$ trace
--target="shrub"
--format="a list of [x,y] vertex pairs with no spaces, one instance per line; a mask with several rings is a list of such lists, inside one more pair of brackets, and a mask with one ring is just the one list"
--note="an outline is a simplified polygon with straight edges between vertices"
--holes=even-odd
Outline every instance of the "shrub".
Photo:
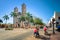
[[43,26],[40,26],[41,29],[43,29]]
[[1,28],[4,28],[6,25],[5,24],[1,24]]
[[0,27],[1,29],[1,25],[0,23]]
[[9,25],[4,29],[7,30],[13,30],[13,27],[11,23],[10,25]]

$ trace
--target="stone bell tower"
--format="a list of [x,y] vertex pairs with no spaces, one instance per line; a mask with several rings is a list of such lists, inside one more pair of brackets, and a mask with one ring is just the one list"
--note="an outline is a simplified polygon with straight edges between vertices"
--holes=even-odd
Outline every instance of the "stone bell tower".
[[18,13],[18,8],[16,6],[14,9],[15,14],[16,13]]
[[22,15],[25,15],[26,13],[26,6],[23,2],[22,7]]
[[[13,17],[13,24],[17,24],[15,23],[18,22],[17,17]],[[17,16],[18,13],[18,8],[16,6],[14,9],[14,14],[15,12]]]

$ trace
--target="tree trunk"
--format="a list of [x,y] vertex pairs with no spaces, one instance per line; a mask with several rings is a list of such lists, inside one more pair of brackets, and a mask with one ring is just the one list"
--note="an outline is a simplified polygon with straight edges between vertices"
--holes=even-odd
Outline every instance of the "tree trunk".
[[21,26],[23,29],[23,21],[21,21]]
[[5,23],[5,28],[7,28],[7,19]]
[[28,19],[28,28],[30,28],[30,23]]

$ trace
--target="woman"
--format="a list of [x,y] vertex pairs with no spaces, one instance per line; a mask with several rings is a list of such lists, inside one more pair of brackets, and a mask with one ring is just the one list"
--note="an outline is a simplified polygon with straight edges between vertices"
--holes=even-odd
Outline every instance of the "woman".
[[37,36],[35,37],[39,36],[39,29],[40,28],[36,27],[34,29],[34,36]]
[[47,34],[47,26],[46,27],[45,25],[43,29],[45,33],[43,34]]

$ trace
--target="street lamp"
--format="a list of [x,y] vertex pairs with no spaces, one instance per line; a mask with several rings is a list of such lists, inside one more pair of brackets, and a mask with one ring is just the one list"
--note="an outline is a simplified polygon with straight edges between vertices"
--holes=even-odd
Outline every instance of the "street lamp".
[[53,17],[52,21],[53,27],[53,34],[55,34],[54,27],[54,23],[55,19]]
[[51,20],[50,22],[50,28],[51,26]]

